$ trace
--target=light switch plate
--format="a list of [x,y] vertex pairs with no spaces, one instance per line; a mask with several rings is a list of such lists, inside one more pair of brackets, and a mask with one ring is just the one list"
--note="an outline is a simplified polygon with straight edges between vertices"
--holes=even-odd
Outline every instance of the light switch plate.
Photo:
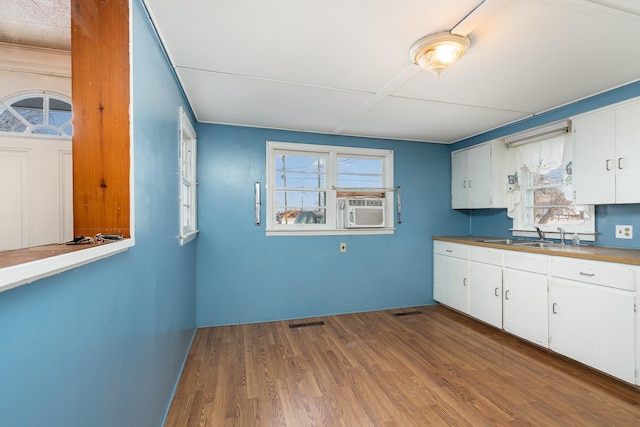
[[625,239],[632,239],[633,237],[633,226],[629,225],[616,225],[615,234],[616,232],[616,238]]
[[347,251],[347,247],[345,242],[341,242],[339,248],[341,253],[345,253]]

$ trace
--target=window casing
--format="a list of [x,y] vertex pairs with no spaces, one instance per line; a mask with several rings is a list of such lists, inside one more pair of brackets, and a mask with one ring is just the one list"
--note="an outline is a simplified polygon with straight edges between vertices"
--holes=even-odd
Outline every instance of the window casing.
[[[393,232],[393,150],[388,150],[318,145],[269,141],[267,145],[266,186],[266,227],[267,235],[298,234],[304,235],[315,234],[383,234]],[[385,221],[382,227],[363,227],[357,230],[338,227],[338,200],[346,197],[369,198],[382,198],[386,199],[385,212]]]
[[509,150],[515,150],[516,174],[509,176],[510,190],[519,192],[519,198],[513,218],[513,235],[518,236],[526,236],[537,235],[534,227],[538,227],[550,237],[559,238],[559,227],[565,230],[568,237],[577,232],[583,240],[595,240],[595,208],[591,205],[575,205],[573,201],[571,143],[567,135],[560,135],[509,148]]
[[197,172],[196,168],[197,162],[197,136],[193,127],[185,112],[181,107],[180,112],[180,192],[179,200],[180,202],[180,245],[183,245],[192,240],[196,237],[198,232],[197,225]]

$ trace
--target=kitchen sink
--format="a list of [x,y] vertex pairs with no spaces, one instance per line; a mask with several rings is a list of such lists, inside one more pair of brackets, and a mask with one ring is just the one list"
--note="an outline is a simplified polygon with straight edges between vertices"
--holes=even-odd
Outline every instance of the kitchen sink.
[[505,238],[506,239],[492,239],[482,240],[483,243],[487,243],[500,244],[510,245],[514,244],[514,240]]
[[482,240],[483,243],[489,243],[493,244],[513,246],[518,247],[524,247],[546,249],[563,249],[571,246],[569,245],[562,245],[562,244],[550,241],[545,241],[523,240],[524,239],[517,240],[506,238],[501,239],[490,239]]
[[531,241],[523,240],[517,240],[506,238],[502,238],[504,239],[490,239],[482,240],[483,243],[499,244],[506,245],[516,245],[530,242]]
[[555,249],[562,248],[566,246],[559,243],[552,242],[530,241],[525,242],[519,242],[513,243],[513,246],[526,247],[538,248]]

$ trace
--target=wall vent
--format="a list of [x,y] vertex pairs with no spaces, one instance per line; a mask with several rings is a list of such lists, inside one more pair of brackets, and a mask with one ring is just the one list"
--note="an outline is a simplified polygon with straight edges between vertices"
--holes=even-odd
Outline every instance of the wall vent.
[[322,321],[312,321],[314,322],[309,322],[293,324],[289,324],[289,328],[297,328],[315,326],[322,326],[326,324]]
[[393,313],[394,316],[404,316],[421,314],[421,312],[417,310],[413,311],[403,312],[397,313]]

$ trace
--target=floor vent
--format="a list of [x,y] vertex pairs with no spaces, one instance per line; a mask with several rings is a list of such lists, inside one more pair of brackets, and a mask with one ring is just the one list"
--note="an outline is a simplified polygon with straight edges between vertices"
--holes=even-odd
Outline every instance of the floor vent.
[[396,316],[403,316],[414,315],[421,314],[421,312],[417,310],[413,311],[397,313],[393,313],[395,317]]
[[289,324],[289,328],[297,328],[315,326],[321,326],[325,325],[324,321],[315,321],[311,322],[301,323],[293,324]]

